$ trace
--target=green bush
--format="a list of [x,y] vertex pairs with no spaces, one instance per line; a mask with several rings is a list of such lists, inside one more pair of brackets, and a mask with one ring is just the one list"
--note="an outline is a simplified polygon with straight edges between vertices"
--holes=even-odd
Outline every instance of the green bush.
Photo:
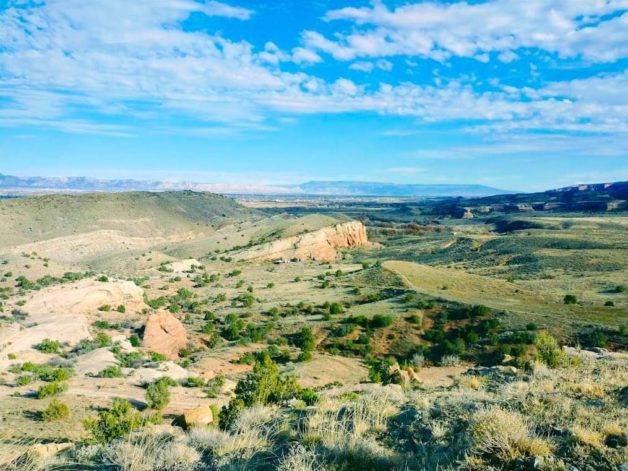
[[302,328],[300,332],[297,335],[295,341],[295,345],[305,352],[314,350],[316,346],[316,338],[311,329],[307,326]]
[[133,334],[129,339],[130,344],[134,347],[138,347],[141,345],[141,341],[138,335],[137,334]]
[[393,318],[389,315],[375,314],[368,324],[370,328],[378,328],[390,326],[393,322]]
[[540,331],[536,337],[535,344],[537,352],[537,359],[554,368],[563,363],[565,356],[556,339],[552,335],[545,331]]
[[60,394],[67,391],[68,387],[67,383],[55,382],[43,385],[38,389],[37,394],[37,398],[40,399]]
[[118,305],[116,309],[117,312],[120,313],[126,313],[126,307],[123,305]]
[[119,378],[123,377],[123,373],[121,368],[120,367],[116,365],[112,365],[100,371],[97,376],[100,378]]
[[344,312],[344,308],[341,304],[337,302],[333,302],[332,304],[331,302],[329,309],[329,313],[333,315],[340,314]]
[[471,317],[481,317],[486,316],[490,314],[490,310],[487,306],[483,305],[476,305],[471,308],[470,313]]
[[306,388],[301,391],[300,399],[304,401],[307,405],[312,405],[316,403],[319,399],[318,395],[314,389],[310,388]]
[[242,409],[255,405],[264,405],[281,402],[299,396],[300,388],[294,376],[281,377],[277,366],[272,360],[268,352],[264,352],[255,364],[253,370],[238,382],[235,390],[236,396],[227,406],[222,408],[220,415],[220,427],[225,430],[230,428]]
[[148,385],[145,395],[148,407],[152,409],[162,410],[167,406],[170,400],[169,383],[163,378],[161,378]]
[[576,296],[571,294],[568,294],[564,296],[563,300],[564,304],[571,305],[577,304],[577,298]]
[[70,412],[69,407],[65,404],[61,402],[54,398],[47,407],[42,412],[42,419],[47,422],[65,419],[69,416]]
[[99,412],[98,417],[88,419],[83,422],[84,427],[91,433],[94,441],[101,443],[108,443],[118,438],[124,437],[131,432],[140,428],[142,424],[142,419],[140,414],[132,408],[131,403],[125,399],[114,398],[112,407],[111,409]]
[[41,352],[45,353],[58,354],[60,351],[61,343],[57,341],[49,339],[45,339],[40,343],[34,347]]
[[33,382],[35,378],[31,375],[21,375],[16,378],[15,381],[16,386],[23,386],[29,384]]
[[202,387],[205,385],[205,381],[203,378],[197,377],[188,377],[185,383],[185,386],[190,388],[197,387]]
[[162,362],[167,360],[168,358],[164,355],[160,353],[151,351],[149,354],[150,361],[155,362]]

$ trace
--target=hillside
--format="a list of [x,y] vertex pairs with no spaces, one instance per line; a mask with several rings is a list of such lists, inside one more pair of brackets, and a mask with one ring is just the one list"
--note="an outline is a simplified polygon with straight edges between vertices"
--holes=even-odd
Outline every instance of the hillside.
[[475,198],[460,199],[456,201],[435,202],[432,206],[432,213],[442,215],[463,216],[466,211],[468,217],[472,215],[500,212],[510,213],[515,212],[550,211],[570,211],[599,212],[628,210],[628,182],[614,182],[612,183],[585,184],[550,190],[544,192],[530,193],[507,194]]
[[3,230],[0,248],[61,237],[100,231],[112,231],[128,237],[165,237],[186,232],[211,231],[223,222],[254,214],[252,210],[242,207],[229,198],[208,193],[180,192],[164,192],[158,193],[133,192],[129,193],[90,194],[77,196],[57,195],[0,200],[0,219]]

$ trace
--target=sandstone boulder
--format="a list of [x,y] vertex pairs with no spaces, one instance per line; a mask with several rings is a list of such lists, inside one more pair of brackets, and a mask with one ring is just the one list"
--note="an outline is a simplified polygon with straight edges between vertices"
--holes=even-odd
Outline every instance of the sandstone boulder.
[[214,420],[213,414],[209,406],[203,405],[187,411],[184,413],[182,418],[184,427],[189,429],[194,426],[203,426],[210,425]]
[[151,315],[146,323],[142,345],[147,350],[156,352],[162,354],[171,359],[176,359],[180,350],[186,346],[188,340],[186,331],[182,323],[171,314],[164,312],[155,315]]

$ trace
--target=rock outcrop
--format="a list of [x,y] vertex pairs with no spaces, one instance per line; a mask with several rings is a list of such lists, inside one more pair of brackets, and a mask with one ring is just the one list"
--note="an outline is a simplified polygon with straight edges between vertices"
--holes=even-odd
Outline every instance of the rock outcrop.
[[147,350],[159,353],[164,355],[170,359],[177,359],[179,351],[185,347],[188,340],[186,331],[182,323],[171,314],[166,312],[149,316],[145,329],[142,345]]
[[208,405],[203,405],[187,411],[182,416],[184,428],[188,429],[196,426],[206,426],[211,424],[214,419],[212,411]]
[[338,258],[338,249],[359,247],[369,244],[365,226],[360,221],[351,221],[320,229],[316,231],[272,241],[237,253],[232,256],[236,260],[290,260],[294,259],[303,260],[332,261]]

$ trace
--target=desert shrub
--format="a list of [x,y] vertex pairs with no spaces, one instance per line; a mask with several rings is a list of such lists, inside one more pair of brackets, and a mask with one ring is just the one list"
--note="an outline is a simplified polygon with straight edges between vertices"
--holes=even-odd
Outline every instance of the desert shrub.
[[56,381],[48,384],[43,385],[38,389],[37,394],[37,398],[41,399],[52,396],[58,395],[66,391],[67,391],[68,387],[67,383],[57,382]]
[[[226,380],[225,380],[224,376],[220,375],[208,381],[205,391],[207,393],[208,397],[213,398],[217,397],[221,390],[225,384]],[[218,412],[213,416],[218,418]]]
[[149,351],[149,357],[150,361],[155,362],[160,362],[167,361],[168,357],[158,352],[151,351],[150,353]]
[[390,372],[392,367],[397,363],[393,358],[386,358],[384,359],[374,359],[370,360],[369,365],[369,372],[368,376],[370,381],[377,383],[381,383],[386,384],[390,383],[392,379]]
[[461,362],[460,357],[457,355],[453,354],[449,354],[443,356],[440,361],[440,365],[442,366],[446,366],[450,367],[455,366],[459,366]]
[[202,378],[189,376],[191,377],[188,377],[184,384],[187,387],[193,388],[196,387],[201,387],[205,386],[205,380]]
[[490,314],[490,310],[487,306],[483,305],[474,305],[470,310],[470,316],[473,317],[479,317],[486,316]]
[[607,346],[609,340],[607,335],[603,332],[599,330],[596,330],[586,335],[585,335],[583,339],[586,346],[591,347],[597,347],[599,348]]
[[565,355],[558,343],[558,342],[552,335],[545,331],[542,331],[537,334],[535,342],[537,353],[537,359],[551,367],[554,368],[558,366],[563,362]]
[[11,367],[9,371],[16,373],[31,373],[33,378],[48,382],[64,381],[70,378],[74,372],[69,368],[56,368],[50,365],[45,364],[43,365],[39,365],[29,362],[27,362],[21,365],[15,365]]
[[142,418],[140,414],[132,408],[131,403],[126,400],[114,397],[111,409],[99,412],[97,418],[89,418],[83,422],[84,427],[90,432],[94,441],[102,443],[107,443],[127,435],[131,432],[140,428],[142,424]]
[[54,398],[50,403],[42,412],[42,419],[47,422],[65,419],[69,416],[70,412],[69,407],[65,404],[61,402]]
[[220,412],[220,427],[226,430],[230,428],[242,410],[247,407],[277,403],[296,397],[299,393],[300,389],[294,376],[281,377],[277,366],[272,360],[269,353],[265,352],[256,362],[252,371],[239,381],[235,389],[236,397],[225,407]]
[[44,353],[58,354],[60,352],[61,344],[60,342],[50,339],[44,339],[41,343],[37,344],[35,348],[40,351]]
[[314,349],[316,345],[316,338],[311,329],[307,326],[302,328],[300,332],[296,336],[295,341],[295,345],[300,348],[304,351],[310,351]]
[[126,307],[123,305],[118,305],[116,309],[117,312],[120,313],[126,313]]
[[308,361],[312,359],[312,355],[311,351],[304,351],[300,353],[297,358],[297,361],[302,362]]
[[32,383],[35,379],[33,375],[21,375],[16,378],[15,381],[16,386],[23,386]]
[[319,401],[319,399],[318,395],[314,389],[310,388],[306,388],[301,391],[300,398],[302,400],[308,405],[312,405],[317,402]]
[[577,304],[577,298],[575,295],[571,294],[568,294],[564,296],[563,300],[564,304],[571,305]]
[[119,352],[116,356],[117,360],[120,362],[120,366],[124,368],[136,368],[142,364],[144,360],[140,352],[131,352],[127,353],[123,352]]
[[112,365],[100,371],[97,375],[100,378],[119,378],[123,377],[123,373],[121,367],[116,365]]
[[137,334],[133,334],[129,339],[130,344],[134,347],[138,347],[141,345],[141,341],[138,335]]
[[339,314],[344,312],[344,308],[341,304],[337,302],[333,302],[332,304],[331,302],[329,309],[329,313],[333,315]]
[[103,312],[107,312],[111,311],[111,305],[107,304],[105,304],[98,307],[98,310]]
[[163,378],[161,378],[148,385],[145,395],[148,407],[152,409],[162,410],[167,406],[170,400],[169,383]]
[[372,317],[368,324],[370,328],[380,328],[390,326],[393,322],[393,318],[389,315],[385,315],[377,314]]

